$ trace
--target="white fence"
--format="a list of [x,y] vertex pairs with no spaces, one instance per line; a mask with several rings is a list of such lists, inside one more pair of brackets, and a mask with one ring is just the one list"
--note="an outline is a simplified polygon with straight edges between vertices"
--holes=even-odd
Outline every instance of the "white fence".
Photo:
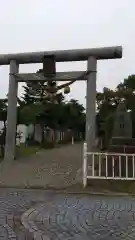
[[86,187],[88,178],[89,179],[104,179],[123,180],[135,180],[135,154],[115,153],[94,152],[87,152],[87,145],[88,144],[84,143],[83,163],[83,183],[84,187]]

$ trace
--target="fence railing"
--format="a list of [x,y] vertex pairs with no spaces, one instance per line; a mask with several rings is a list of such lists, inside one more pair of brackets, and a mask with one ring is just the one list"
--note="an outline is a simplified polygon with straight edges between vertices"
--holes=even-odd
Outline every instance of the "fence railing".
[[135,180],[135,154],[117,153],[97,152],[87,152],[87,145],[88,144],[84,143],[83,162],[83,182],[84,188],[87,184],[87,180],[90,179],[104,179],[123,180]]

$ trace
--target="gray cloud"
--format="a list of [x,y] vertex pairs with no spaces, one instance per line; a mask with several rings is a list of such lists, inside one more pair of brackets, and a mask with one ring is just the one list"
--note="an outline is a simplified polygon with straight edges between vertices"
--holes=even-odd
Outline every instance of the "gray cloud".
[[[123,45],[123,59],[118,60],[98,61],[97,88],[101,90],[105,86],[113,88],[121,81],[130,74],[135,73],[135,59],[134,61],[135,51],[134,43],[135,41],[135,30],[134,26],[135,18],[134,14],[135,4],[135,0],[82,0],[84,1],[78,0],[56,0],[58,1],[50,0],[25,0],[21,1],[15,0],[6,0],[1,2],[0,13],[1,18],[0,25],[0,53],[22,52],[29,51],[47,50],[58,49],[88,48],[104,46],[119,45]],[[0,96],[4,97],[8,90],[8,66],[0,66]],[[72,87],[72,91],[68,97],[74,97],[80,100],[81,103],[85,103],[85,83],[75,83]],[[61,63],[57,64],[58,71],[71,70],[82,70],[86,69],[86,62],[72,62],[70,63]],[[20,72],[29,72],[36,71],[39,67],[39,65],[20,65]],[[19,92],[20,94],[22,90],[20,85]]]

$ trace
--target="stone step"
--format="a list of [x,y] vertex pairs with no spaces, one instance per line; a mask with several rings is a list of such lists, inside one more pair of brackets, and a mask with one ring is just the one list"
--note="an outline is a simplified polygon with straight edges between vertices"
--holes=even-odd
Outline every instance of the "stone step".
[[126,145],[135,146],[135,138],[112,138],[111,141],[111,145]]
[[135,153],[135,146],[128,146],[114,145],[110,145],[109,150],[108,148],[108,152],[123,153],[128,153],[126,154],[130,153],[129,154]]

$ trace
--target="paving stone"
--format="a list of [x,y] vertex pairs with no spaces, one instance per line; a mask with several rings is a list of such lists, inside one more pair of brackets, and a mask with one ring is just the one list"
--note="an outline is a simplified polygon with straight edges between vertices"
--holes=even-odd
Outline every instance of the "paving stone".
[[[123,239],[135,239],[135,199],[130,197],[115,197],[99,196],[64,194],[53,193],[40,190],[34,190],[0,189],[0,240],[4,239],[32,240],[34,235],[37,240],[36,236],[40,236],[41,239],[66,239],[70,240],[77,239],[83,239],[85,240],[89,239],[93,240],[98,239],[112,240]],[[28,210],[28,214],[25,215],[25,221],[27,221],[29,228],[35,226],[33,232],[28,231],[21,223],[21,217],[24,212],[27,213]],[[38,199],[43,199],[41,204]],[[31,215],[31,207],[33,211],[33,215]]]
[[36,216],[33,211],[31,215],[29,220],[29,214],[27,220],[29,222],[29,226],[32,227],[31,222],[35,222],[38,229],[37,234],[40,229],[40,234],[47,236],[50,240],[57,239],[85,239],[83,240],[92,239],[90,240],[99,239],[111,240],[124,239],[134,239],[135,235],[135,223],[134,219],[135,207],[135,201],[131,198],[114,197],[88,196],[81,195],[80,197],[73,195],[67,195],[67,196],[59,194],[54,197],[52,195],[53,201],[51,201],[52,205],[46,201],[44,205],[37,205],[36,210],[40,212]]
[[8,233],[5,227],[1,225],[0,226],[0,239],[8,239]]

